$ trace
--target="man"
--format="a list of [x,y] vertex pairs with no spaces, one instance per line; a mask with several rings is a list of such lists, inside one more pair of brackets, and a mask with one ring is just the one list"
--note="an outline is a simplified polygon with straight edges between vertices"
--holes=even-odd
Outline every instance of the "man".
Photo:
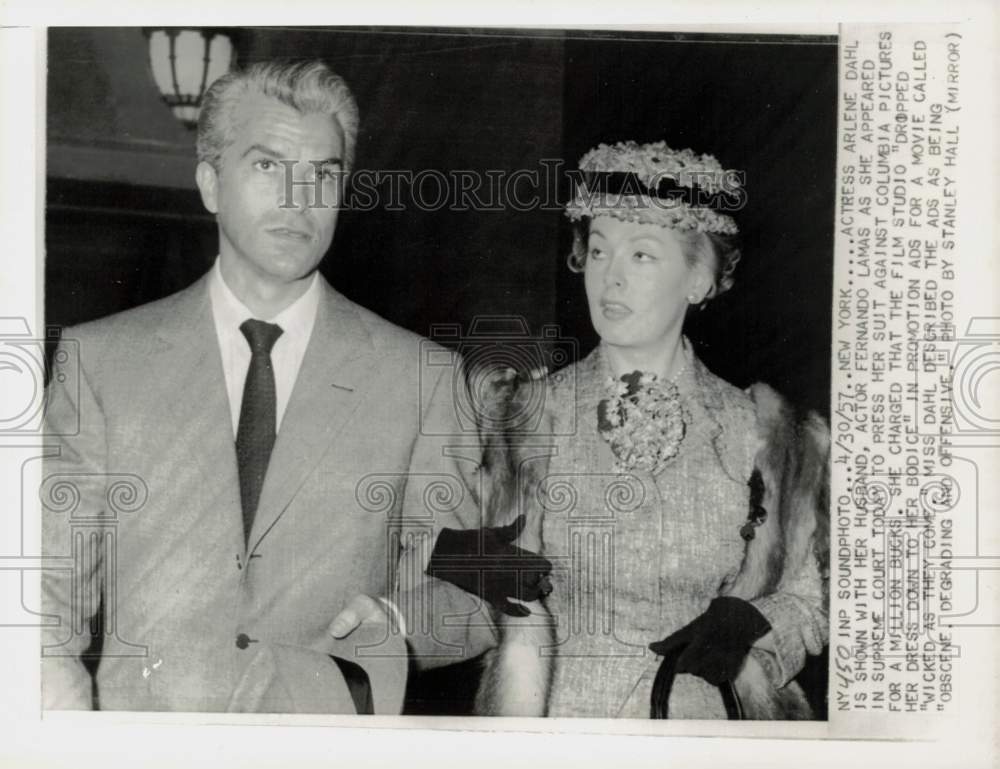
[[[218,221],[219,255],[211,271],[188,289],[151,304],[64,331],[80,348],[79,378],[51,383],[47,411],[50,432],[67,435],[45,468],[43,545],[46,556],[74,556],[73,569],[49,569],[43,576],[43,609],[58,620],[43,632],[43,700],[45,707],[209,711],[235,709],[234,694],[260,666],[260,653],[294,654],[300,680],[279,682],[289,692],[333,671],[329,639],[350,639],[360,626],[383,626],[385,639],[398,603],[404,610],[410,645],[424,665],[445,664],[474,656],[495,642],[491,622],[471,595],[423,574],[430,543],[444,525],[457,530],[478,526],[478,512],[439,436],[458,433],[451,394],[454,369],[421,360],[421,339],[384,321],[335,292],[316,270],[333,237],[337,219],[338,176],[350,170],[358,127],[358,110],[346,83],[319,62],[295,64],[265,63],[222,77],[208,91],[199,126],[196,181],[204,204]],[[101,597],[107,633],[93,682],[80,657],[91,639],[86,624]],[[55,503],[68,483],[75,496],[71,505]],[[133,495],[124,509],[113,497],[124,486]],[[98,539],[79,539],[81,520]],[[312,701],[307,708],[335,710],[341,706]]]

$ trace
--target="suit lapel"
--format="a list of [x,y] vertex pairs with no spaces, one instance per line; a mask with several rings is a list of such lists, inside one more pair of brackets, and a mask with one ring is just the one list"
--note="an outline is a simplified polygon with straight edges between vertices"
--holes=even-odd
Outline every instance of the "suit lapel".
[[320,301],[314,326],[296,381],[277,436],[250,536],[248,552],[252,552],[281,516],[299,488],[313,470],[347,419],[362,401],[368,372],[375,362],[374,349],[370,335],[353,306],[320,278],[324,295]]
[[[150,417],[162,449],[152,448],[148,455],[156,457],[170,456],[178,445],[184,445],[185,465],[196,469],[199,479],[198,486],[214,501],[207,507],[230,519],[234,548],[243,549],[240,512],[238,474],[232,429],[232,422],[218,342],[212,315],[206,276],[165,304],[163,316],[158,325],[152,352],[148,357],[151,366],[159,367],[157,375],[149,377],[151,391],[146,394]],[[196,517],[204,512],[206,505],[190,505],[174,512],[178,520],[189,514]]]
[[753,443],[736,426],[747,427],[734,420],[734,414],[737,410],[736,404],[727,400],[721,381],[711,373],[699,359],[694,357],[693,376],[696,386],[696,396],[705,416],[705,427],[722,468],[730,478],[741,483],[746,482],[749,477],[752,464],[752,455],[747,447]]
[[575,400],[577,434],[574,441],[580,471],[585,473],[597,471],[604,474],[612,474],[614,463],[614,455],[609,445],[600,434],[597,428],[597,415],[599,402],[606,397],[605,383],[611,372],[598,345],[589,355],[578,364],[575,383],[576,387]]

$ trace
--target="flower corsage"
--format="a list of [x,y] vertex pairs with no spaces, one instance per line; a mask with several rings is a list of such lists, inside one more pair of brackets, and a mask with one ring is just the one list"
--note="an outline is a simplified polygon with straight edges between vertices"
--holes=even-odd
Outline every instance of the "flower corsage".
[[685,433],[685,417],[679,391],[674,382],[661,379],[656,375],[646,372],[634,371],[619,378],[609,377],[606,383],[608,394],[598,405],[598,429],[603,438],[609,443],[616,458],[615,472],[647,471],[656,474],[677,455]]

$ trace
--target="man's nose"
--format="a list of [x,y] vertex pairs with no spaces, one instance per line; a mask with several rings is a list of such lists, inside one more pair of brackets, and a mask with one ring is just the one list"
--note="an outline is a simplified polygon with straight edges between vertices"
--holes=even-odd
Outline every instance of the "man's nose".
[[286,166],[286,175],[284,196],[284,206],[304,211],[310,208],[316,198],[316,186],[318,182],[314,168],[311,164],[299,162],[292,166]]
[[307,172],[301,172],[296,174],[296,182],[293,189],[293,204],[300,209],[305,209],[309,207],[314,199],[316,179],[315,173],[311,169]]

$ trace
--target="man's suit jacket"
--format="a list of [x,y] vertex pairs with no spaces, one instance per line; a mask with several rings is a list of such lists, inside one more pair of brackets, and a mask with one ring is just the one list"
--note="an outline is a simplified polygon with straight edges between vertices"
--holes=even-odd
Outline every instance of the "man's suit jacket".
[[90,707],[91,681],[79,657],[91,640],[85,619],[97,611],[95,596],[102,594],[107,626],[95,685],[101,709],[224,711],[248,661],[266,643],[324,652],[329,622],[359,593],[393,598],[403,607],[418,664],[444,664],[473,656],[495,642],[494,631],[477,601],[453,586],[422,576],[427,549],[442,526],[465,527],[481,525],[459,461],[446,455],[445,445],[461,443],[452,395],[455,370],[441,347],[428,360],[428,341],[396,327],[338,294],[321,278],[323,294],[308,347],[279,430],[248,543],[244,543],[237,466],[231,418],[207,287],[206,277],[189,288],[152,304],[66,330],[62,338],[79,344],[79,369],[50,384],[47,406],[49,432],[62,434],[57,455],[46,460],[42,490],[44,555],[73,557],[73,568],[49,569],[43,575],[43,608],[52,622],[43,632],[43,703],[48,707]]

